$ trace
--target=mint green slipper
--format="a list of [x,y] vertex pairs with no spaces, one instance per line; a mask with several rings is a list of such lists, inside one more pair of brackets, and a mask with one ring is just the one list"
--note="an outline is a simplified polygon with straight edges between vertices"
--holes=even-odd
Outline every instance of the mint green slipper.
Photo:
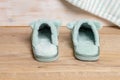
[[45,20],[41,19],[41,20],[36,21],[30,24],[32,28],[32,46],[35,59],[39,61],[48,62],[53,61],[58,59],[58,28],[59,28],[61,23],[59,22],[61,21],[57,21]]
[[80,60],[90,61],[94,61],[98,60],[100,51],[99,37],[98,30],[102,27],[99,22],[94,21],[90,20],[79,20],[81,21],[76,21],[69,23],[67,27],[72,30],[72,36],[74,48],[75,53],[75,57]]

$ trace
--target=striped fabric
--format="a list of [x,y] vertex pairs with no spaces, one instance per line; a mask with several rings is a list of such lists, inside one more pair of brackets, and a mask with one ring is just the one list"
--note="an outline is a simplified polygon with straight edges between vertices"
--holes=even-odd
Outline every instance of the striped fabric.
[[109,21],[110,21],[115,24],[119,26],[120,28],[120,0],[65,0],[72,4],[82,9],[98,16],[108,20]]

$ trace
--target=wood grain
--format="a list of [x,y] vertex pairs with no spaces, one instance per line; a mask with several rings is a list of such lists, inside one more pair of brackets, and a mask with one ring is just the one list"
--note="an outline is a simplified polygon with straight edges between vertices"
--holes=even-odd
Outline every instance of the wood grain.
[[59,43],[59,60],[56,60],[58,61],[48,63],[38,62],[35,60],[34,59],[32,53],[30,37],[31,35],[31,28],[29,27],[18,27],[14,26],[16,27],[0,27],[0,80],[66,80],[64,79],[71,80],[119,80],[120,76],[120,44],[119,46],[120,38],[120,29],[118,29],[114,26],[115,27],[104,27],[100,32],[101,41],[100,39],[101,49],[100,57],[99,61],[95,62],[86,62],[80,61],[75,59],[73,55],[73,48],[71,39],[70,34],[70,30],[66,29],[68,28],[62,27],[60,28]]
[[114,24],[111,24],[111,23],[98,17],[88,13],[80,9],[73,6],[64,0],[0,0],[0,26],[28,26],[30,22],[31,22],[38,19],[42,18],[53,19],[58,19],[62,21],[64,26],[69,22],[75,20],[87,18],[88,19],[92,19],[100,21],[104,24],[102,25],[107,25],[107,26],[112,25]]

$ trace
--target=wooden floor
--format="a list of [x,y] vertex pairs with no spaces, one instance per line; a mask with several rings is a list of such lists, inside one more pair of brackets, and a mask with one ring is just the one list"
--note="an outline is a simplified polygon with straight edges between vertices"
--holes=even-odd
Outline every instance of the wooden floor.
[[99,61],[95,62],[86,62],[80,61],[75,59],[73,55],[73,48],[71,39],[70,35],[70,31],[67,28],[63,27],[60,28],[59,45],[59,60],[56,60],[58,61],[48,63],[38,62],[35,60],[34,60],[31,47],[31,40],[30,42],[31,31],[32,31],[30,27],[0,27],[0,80],[120,80],[120,28],[114,27],[103,27],[105,28],[101,29],[100,34],[101,40],[100,38],[101,50],[100,57]]

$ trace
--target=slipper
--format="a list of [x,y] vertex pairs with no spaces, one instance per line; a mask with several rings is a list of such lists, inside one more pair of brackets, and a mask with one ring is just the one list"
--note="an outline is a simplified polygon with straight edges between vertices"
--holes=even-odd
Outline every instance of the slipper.
[[80,60],[89,61],[94,61],[98,60],[100,51],[99,36],[98,31],[101,27],[100,23],[96,21],[88,20],[81,20],[79,21],[75,21],[68,24],[67,27],[72,30],[72,37],[74,48],[75,53],[75,57]]
[[39,61],[47,62],[54,61],[58,59],[58,30],[61,24],[60,21],[54,21],[41,19],[41,20],[36,21],[31,23],[30,25],[32,28],[32,46],[35,59]]

